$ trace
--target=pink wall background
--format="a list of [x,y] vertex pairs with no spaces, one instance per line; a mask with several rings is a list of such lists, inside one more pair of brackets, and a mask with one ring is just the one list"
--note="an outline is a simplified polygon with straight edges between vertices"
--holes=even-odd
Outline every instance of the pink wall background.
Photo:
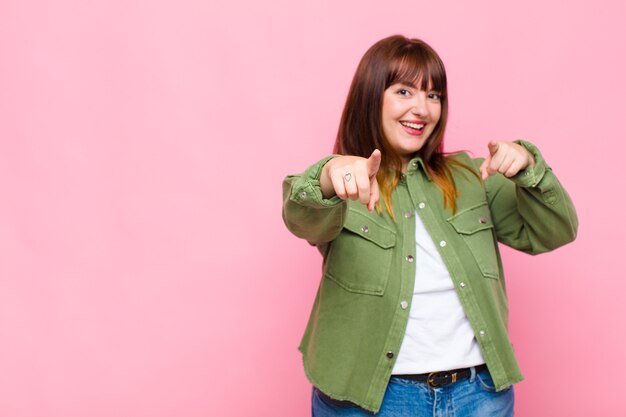
[[581,224],[578,241],[554,253],[533,258],[505,250],[512,315],[511,332],[527,380],[517,386],[517,416],[623,416],[623,378],[626,373],[624,324],[626,283],[623,270],[624,202],[625,107],[624,3],[615,0],[495,2],[477,1],[360,1],[329,2],[177,1],[40,2],[0,0],[0,415],[5,417],[214,416],[309,416],[310,387],[303,374],[297,349],[319,279],[321,259],[315,250],[288,234],[281,221],[281,180],[286,174],[300,171],[330,151],[348,86],[359,58],[372,43],[395,32],[423,38],[438,50],[448,67],[451,102],[448,149],[469,149],[483,156],[488,139],[526,138],[537,144],[576,202]]

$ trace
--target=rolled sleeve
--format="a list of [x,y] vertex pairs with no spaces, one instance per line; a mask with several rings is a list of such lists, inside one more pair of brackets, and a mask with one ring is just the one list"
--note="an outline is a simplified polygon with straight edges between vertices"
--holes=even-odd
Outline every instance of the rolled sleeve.
[[513,142],[520,145],[530,152],[533,157],[535,162],[534,165],[530,166],[519,172],[514,176],[510,178],[515,184],[521,187],[528,188],[536,187],[540,183],[549,167],[547,166],[545,161],[538,148],[531,143],[523,140],[517,140]]
[[347,206],[345,201],[336,196],[327,199],[323,198],[320,183],[320,178],[323,166],[331,159],[340,155],[332,155],[322,159],[308,168],[301,174],[287,176],[283,182],[283,219],[287,227],[293,234],[306,240],[313,244],[325,243],[331,241],[340,233],[346,216]]
[[286,182],[292,180],[290,199],[294,202],[306,207],[318,208],[329,207],[339,204],[343,201],[335,195],[329,199],[323,198],[320,183],[320,178],[323,167],[327,162],[338,155],[332,155],[322,159],[307,169],[303,174],[297,175],[291,175],[286,178]]

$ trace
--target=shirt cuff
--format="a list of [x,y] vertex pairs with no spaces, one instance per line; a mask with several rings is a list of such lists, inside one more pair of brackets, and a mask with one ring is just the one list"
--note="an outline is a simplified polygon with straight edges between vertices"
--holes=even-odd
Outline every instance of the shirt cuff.
[[292,189],[291,199],[298,204],[308,207],[329,207],[337,205],[344,201],[335,195],[329,199],[323,198],[320,183],[320,179],[323,166],[330,160],[341,155],[331,155],[326,157],[309,167],[305,171],[294,185]]
[[549,169],[538,148],[530,142],[523,140],[516,140],[513,142],[522,146],[532,154],[535,162],[533,166],[529,166],[510,178],[517,186],[528,188],[536,187],[543,178],[547,169]]

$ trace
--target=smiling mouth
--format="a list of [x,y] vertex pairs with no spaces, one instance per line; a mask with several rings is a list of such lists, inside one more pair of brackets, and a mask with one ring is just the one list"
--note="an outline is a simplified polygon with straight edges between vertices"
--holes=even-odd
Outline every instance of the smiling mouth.
[[421,132],[424,128],[425,127],[425,123],[417,123],[404,121],[400,121],[400,124],[407,128]]

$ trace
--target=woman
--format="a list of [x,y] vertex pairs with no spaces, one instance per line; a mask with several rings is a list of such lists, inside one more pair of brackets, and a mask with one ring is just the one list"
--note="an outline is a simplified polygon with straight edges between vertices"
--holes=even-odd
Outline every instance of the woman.
[[283,185],[283,219],[291,232],[317,246],[323,257],[323,276],[300,348],[307,376],[313,385],[313,416],[420,416],[433,415],[476,416],[509,416],[513,414],[513,384],[522,379],[507,333],[508,309],[503,271],[497,241],[531,254],[549,251],[574,240],[577,229],[577,218],[570,199],[534,145],[524,141],[494,141],[487,143],[487,159],[472,159],[466,153],[446,154],[442,149],[448,109],[445,69],[437,53],[422,41],[393,35],[374,44],[362,58],[353,80],[341,120],[334,155],[325,158],[298,175],[287,176]]

